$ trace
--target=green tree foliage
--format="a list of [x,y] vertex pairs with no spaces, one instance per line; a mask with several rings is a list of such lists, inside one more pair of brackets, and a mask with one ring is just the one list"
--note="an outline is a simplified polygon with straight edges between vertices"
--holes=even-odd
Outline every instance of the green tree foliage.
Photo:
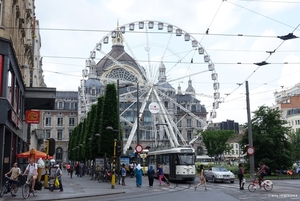
[[75,155],[74,151],[75,145],[75,141],[74,143],[76,136],[75,138],[77,131],[78,127],[75,127],[71,134],[68,145],[68,156],[70,160],[75,160]]
[[290,140],[294,148],[294,153],[295,153],[294,157],[295,155],[294,161],[300,161],[300,131],[298,128],[296,132],[295,131],[291,131],[289,135]]
[[92,138],[91,142],[90,151],[92,159],[94,159],[101,156],[102,157],[100,153],[100,136],[96,136],[94,135],[98,133],[101,134],[102,132],[100,128],[102,115],[102,110],[105,97],[106,96],[102,96],[98,97],[96,112],[96,117],[91,121],[93,121],[92,128],[92,133],[91,138]]
[[[85,159],[93,160],[92,153],[90,151],[90,147],[92,142],[91,142],[92,138],[92,134],[93,136],[94,134],[92,130],[94,119],[96,118],[97,110],[97,106],[98,105],[94,104],[91,106],[91,110],[88,113],[87,117],[86,128],[84,131],[84,155]],[[90,138],[91,140],[89,140]]]
[[[265,106],[260,106],[259,109],[253,112],[254,116],[251,120],[252,126],[252,133],[253,145],[255,149],[255,153],[254,158],[256,168],[260,162],[263,162],[269,166],[271,170],[275,171],[277,169],[286,169],[292,166],[294,155],[293,147],[291,143],[287,138],[290,128],[285,126],[286,121],[281,119],[281,110],[275,109]],[[248,131],[246,125],[246,132],[240,144],[245,147],[249,144],[248,137]]]
[[202,135],[203,141],[207,150],[207,155],[211,157],[218,156],[219,154],[221,155],[226,151],[230,150],[231,148],[228,143],[228,140],[233,137],[234,137],[235,131],[231,130],[208,130],[202,133]]
[[111,130],[107,130],[106,128],[110,126],[117,130],[118,126],[118,119],[117,100],[117,96],[116,85],[114,84],[107,84],[106,87],[105,96],[102,109],[101,127],[100,128],[101,132],[100,141],[100,152],[101,156],[104,156],[105,154],[109,157],[113,156],[113,151],[114,139],[118,139],[118,133]]

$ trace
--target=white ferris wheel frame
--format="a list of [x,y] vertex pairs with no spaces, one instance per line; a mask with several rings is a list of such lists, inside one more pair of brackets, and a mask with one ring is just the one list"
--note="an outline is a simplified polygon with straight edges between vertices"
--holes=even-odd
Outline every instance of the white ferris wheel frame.
[[[96,51],[100,52],[102,55],[110,60],[119,67],[124,68],[130,72],[127,67],[112,57],[102,50],[102,45],[107,44],[106,40],[119,30],[123,35],[128,27],[130,33],[133,31],[131,26],[143,26],[147,30],[147,24],[149,30],[151,26],[157,25],[160,32],[165,26],[170,34],[180,34],[192,41],[192,47],[198,49],[198,53],[204,55],[204,62],[208,63],[208,69],[205,71],[185,76],[183,77],[191,77],[197,74],[209,71],[211,71],[211,78],[213,82],[213,88],[214,92],[212,96],[206,95],[213,98],[213,103],[210,115],[206,122],[195,115],[192,112],[181,105],[161,91],[158,88],[151,80],[149,80],[143,68],[138,64],[139,69],[143,77],[147,79],[145,83],[140,83],[141,79],[138,80],[140,85],[144,87],[145,92],[140,96],[142,96],[147,92],[146,98],[144,98],[140,110],[139,117],[141,117],[145,109],[146,104],[150,97],[156,100],[162,110],[162,113],[154,114],[157,115],[161,122],[165,122],[166,125],[162,125],[170,142],[171,147],[176,147],[180,146],[176,136],[177,134],[185,146],[187,143],[178,129],[176,124],[168,113],[161,100],[160,96],[167,98],[178,107],[184,111],[189,115],[202,123],[202,130],[187,144],[192,144],[201,136],[201,132],[205,131],[209,125],[216,116],[216,109],[218,109],[219,105],[222,101],[220,96],[219,89],[218,74],[216,73],[214,65],[205,49],[201,45],[192,35],[177,26],[164,22],[152,20],[146,20],[142,21],[137,21],[125,24],[113,30],[101,39],[90,53],[89,57],[86,61],[86,67],[83,74],[83,79],[86,79],[88,70],[91,66],[96,56]],[[137,117],[133,123],[121,116],[125,111],[120,114],[120,119],[132,126],[132,128],[123,151],[126,152],[130,146],[137,128],[138,121]],[[150,48],[148,45],[148,32],[146,32],[147,38],[147,46],[145,49],[148,53],[148,62],[150,67],[151,62],[149,52]],[[86,101],[84,90],[80,90],[82,91],[83,102],[87,112],[89,104]],[[117,80],[105,78],[107,82],[116,82]],[[155,141],[156,143],[157,130],[155,129]],[[132,91],[127,93],[133,93],[137,91]],[[131,55],[134,55],[130,48]],[[120,82],[125,81],[120,78]],[[168,30],[172,27],[172,31]],[[107,76],[110,72],[112,71],[108,71]],[[177,78],[177,80],[182,78]]]

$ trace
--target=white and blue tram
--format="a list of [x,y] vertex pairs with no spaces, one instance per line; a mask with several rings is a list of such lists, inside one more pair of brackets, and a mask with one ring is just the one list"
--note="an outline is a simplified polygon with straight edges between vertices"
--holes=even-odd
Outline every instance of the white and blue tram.
[[156,171],[157,169],[159,164],[161,164],[163,169],[164,174],[169,180],[186,181],[192,181],[194,180],[196,175],[195,162],[195,152],[193,148],[188,146],[189,147],[180,147],[172,148],[161,150],[154,150],[156,151],[149,150],[148,157],[148,165],[154,167],[152,168]]

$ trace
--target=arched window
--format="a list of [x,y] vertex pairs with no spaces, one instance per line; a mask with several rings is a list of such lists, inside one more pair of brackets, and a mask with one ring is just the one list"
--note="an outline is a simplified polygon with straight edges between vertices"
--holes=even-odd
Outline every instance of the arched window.
[[56,161],[62,161],[63,157],[63,149],[60,147],[59,146],[56,150],[56,155],[55,153]]

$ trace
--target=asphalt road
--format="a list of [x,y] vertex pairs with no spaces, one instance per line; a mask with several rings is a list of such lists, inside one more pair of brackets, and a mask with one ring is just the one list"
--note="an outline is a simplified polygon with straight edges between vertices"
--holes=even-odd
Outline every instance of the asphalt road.
[[133,192],[122,194],[112,195],[97,197],[82,198],[79,200],[84,200],[95,201],[101,199],[101,200],[110,201],[132,200],[139,201],[167,200],[176,201],[205,200],[224,201],[247,200],[251,201],[272,200],[300,200],[300,179],[296,180],[277,180],[273,181],[274,185],[273,190],[268,192],[263,189],[258,189],[254,192],[250,192],[247,188],[249,184],[249,181],[245,186],[245,190],[239,190],[237,181],[233,184],[229,183],[213,183],[209,182],[207,183],[208,189],[206,192],[201,185],[195,192],[194,187],[198,181],[190,183],[181,183],[177,184],[173,183],[172,182],[171,187],[164,186],[160,188],[155,188],[151,189],[149,186],[149,190],[141,192]]

